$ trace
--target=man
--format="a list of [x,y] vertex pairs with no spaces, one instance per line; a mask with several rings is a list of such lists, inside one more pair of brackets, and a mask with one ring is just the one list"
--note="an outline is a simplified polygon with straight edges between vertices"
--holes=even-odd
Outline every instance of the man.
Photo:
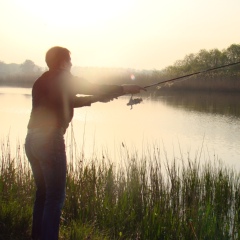
[[[143,88],[136,85],[124,85],[120,86],[110,85],[99,85],[90,83],[73,76],[70,72],[72,64],[69,50],[62,47],[53,47],[47,51],[45,60],[50,70],[46,72],[35,81],[32,91],[32,109],[28,127],[25,146],[27,156],[32,168],[33,174],[37,189],[33,211],[32,234],[32,239],[37,240],[58,240],[59,227],[61,212],[65,198],[66,170],[66,158],[64,138],[64,134],[74,115],[74,108],[85,106],[89,106],[96,101],[106,102],[118,96],[130,93],[139,93]],[[82,97],[77,97],[76,94],[84,94],[90,96]]]

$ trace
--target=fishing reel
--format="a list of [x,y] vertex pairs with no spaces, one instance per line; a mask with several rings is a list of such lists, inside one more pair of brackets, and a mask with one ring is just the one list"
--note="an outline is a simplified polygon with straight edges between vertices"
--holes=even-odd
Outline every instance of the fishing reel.
[[131,111],[133,109],[133,105],[139,104],[144,100],[141,98],[133,98],[133,93],[130,98],[128,104],[127,102],[127,106],[131,106],[131,110],[130,108]]

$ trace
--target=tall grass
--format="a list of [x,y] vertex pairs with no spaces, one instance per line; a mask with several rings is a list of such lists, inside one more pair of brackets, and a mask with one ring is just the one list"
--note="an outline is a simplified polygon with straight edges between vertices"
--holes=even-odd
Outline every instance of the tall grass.
[[[239,173],[232,169],[228,168],[217,162],[200,163],[200,159],[185,159],[181,161],[162,159],[157,149],[140,157],[135,153],[131,153],[127,150],[123,153],[124,163],[117,165],[106,157],[87,160],[77,156],[70,158],[67,176],[67,196],[62,215],[61,230],[61,239],[77,240],[84,239],[205,239],[240,239],[240,188]],[[0,173],[0,239],[30,239],[31,219],[31,214],[34,197],[34,184],[30,169],[21,146],[17,148],[16,154],[12,155],[8,140],[1,145],[2,151]]]

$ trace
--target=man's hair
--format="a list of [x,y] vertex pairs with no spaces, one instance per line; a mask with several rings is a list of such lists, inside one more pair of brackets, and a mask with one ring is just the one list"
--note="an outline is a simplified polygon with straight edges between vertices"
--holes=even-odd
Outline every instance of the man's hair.
[[69,61],[70,59],[70,51],[67,49],[62,47],[57,46],[50,48],[47,52],[45,58],[45,60],[49,69],[57,68],[65,61]]

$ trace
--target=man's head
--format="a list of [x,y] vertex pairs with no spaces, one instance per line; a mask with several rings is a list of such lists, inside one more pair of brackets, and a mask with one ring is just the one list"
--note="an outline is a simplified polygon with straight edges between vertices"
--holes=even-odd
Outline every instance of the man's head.
[[48,50],[45,57],[45,60],[49,69],[63,69],[71,71],[70,70],[72,65],[71,62],[70,51],[67,49],[62,47],[56,46],[57,47],[53,47]]

